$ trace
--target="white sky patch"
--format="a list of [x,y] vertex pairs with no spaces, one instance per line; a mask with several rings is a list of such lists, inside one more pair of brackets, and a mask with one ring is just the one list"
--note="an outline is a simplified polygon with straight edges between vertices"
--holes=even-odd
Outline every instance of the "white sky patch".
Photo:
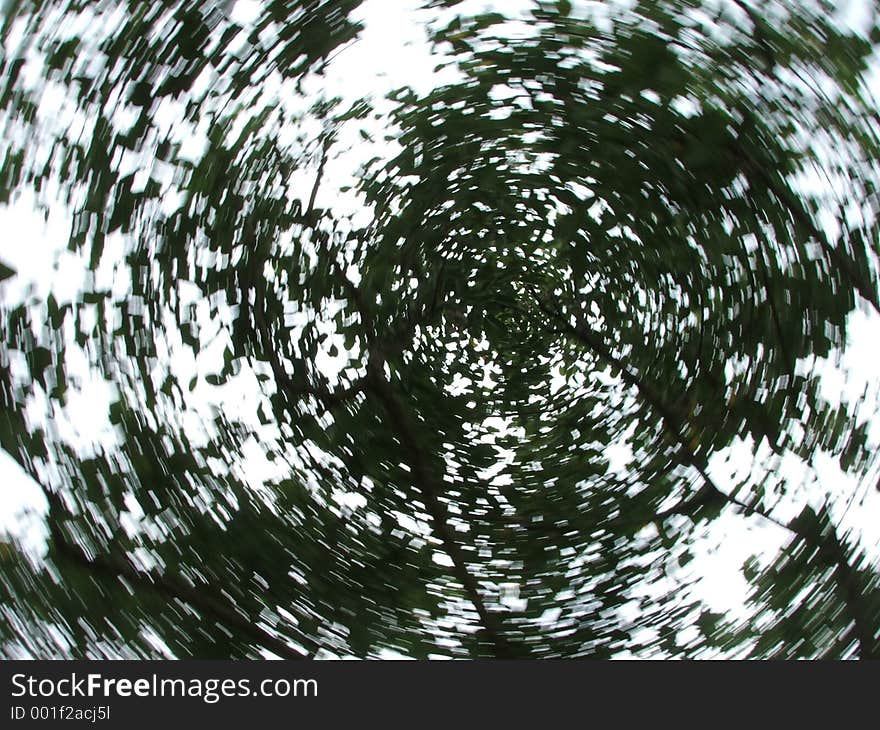
[[0,450],[0,475],[2,475],[2,487],[0,487],[0,537],[12,538],[28,553],[38,555],[43,553],[48,532],[43,517],[47,509],[47,505],[41,489],[5,451]]

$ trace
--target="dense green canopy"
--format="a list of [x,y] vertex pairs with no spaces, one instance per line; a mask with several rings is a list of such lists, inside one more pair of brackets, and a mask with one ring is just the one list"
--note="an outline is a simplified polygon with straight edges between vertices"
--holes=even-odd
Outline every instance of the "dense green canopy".
[[[48,553],[37,558],[12,545],[2,552],[0,645],[7,656],[369,656],[606,657],[620,655],[880,657],[880,580],[868,545],[840,527],[841,514],[862,495],[832,484],[802,490],[784,475],[786,459],[812,469],[816,455],[830,456],[859,481],[877,473],[871,399],[827,398],[816,363],[839,359],[852,311],[878,312],[878,115],[865,78],[880,30],[873,3],[852,23],[825,2],[538,2],[525,15],[462,15],[455,2],[432,2],[431,40],[444,80],[424,94],[405,87],[380,100],[315,97],[323,71],[360,33],[360,0],[265,1],[252,24],[235,20],[231,3],[18,1],[5,3],[0,91],[0,201],[13,204],[28,190],[39,209],[70,216],[68,258],[84,272],[75,294],[33,288],[0,307],[0,443],[42,487],[47,501]],[[763,521],[785,535],[780,555],[758,555],[745,566],[754,604],[746,616],[713,613],[686,584],[693,546],[716,517]],[[87,379],[109,393],[102,438],[77,439],[58,424]],[[739,482],[720,480],[719,461],[735,448],[755,464]],[[779,505],[800,505],[794,520]]]

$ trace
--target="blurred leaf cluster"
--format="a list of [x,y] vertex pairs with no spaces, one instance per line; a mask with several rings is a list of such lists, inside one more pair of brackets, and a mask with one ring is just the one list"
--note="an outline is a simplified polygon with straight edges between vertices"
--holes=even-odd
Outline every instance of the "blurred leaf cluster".
[[[526,16],[462,15],[454,2],[431,2],[430,42],[441,67],[455,79],[423,94],[403,87],[381,102],[313,96],[325,70],[361,32],[359,0],[266,1],[251,24],[235,21],[230,3],[17,1],[6,3],[0,38],[0,201],[13,206],[26,191],[38,211],[70,213],[67,258],[83,269],[77,295],[35,285],[0,306],[0,444],[40,484],[46,499],[47,552],[36,558],[9,544],[0,553],[0,645],[5,656],[118,657],[386,656],[525,657],[701,656],[880,657],[880,577],[859,535],[840,529],[839,514],[858,496],[840,489],[796,490],[781,465],[830,456],[857,482],[877,473],[871,399],[827,398],[816,363],[840,358],[853,310],[878,314],[878,112],[866,81],[880,28],[873,1],[864,27],[849,27],[830,2],[664,0],[624,3],[536,2]],[[698,597],[687,569],[699,540],[716,519],[731,514],[780,532],[786,545],[778,556],[758,555],[743,568],[753,587],[747,616],[717,614]],[[107,396],[101,438],[77,439],[60,426],[88,379]],[[721,484],[712,460],[744,447],[761,473]],[[343,187],[332,172],[368,147],[376,152]],[[0,287],[16,282],[16,271],[3,264]],[[783,516],[782,503],[799,505],[795,519]]]

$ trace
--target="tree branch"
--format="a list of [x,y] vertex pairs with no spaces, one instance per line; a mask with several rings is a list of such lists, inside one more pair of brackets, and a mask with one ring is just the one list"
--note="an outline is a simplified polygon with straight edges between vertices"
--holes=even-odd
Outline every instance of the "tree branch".
[[314,210],[314,205],[323,175],[331,141],[329,133],[322,142],[321,155],[315,181],[312,188],[305,213],[307,219]]
[[[250,309],[254,316],[255,329],[252,327],[252,334],[260,341],[271,368],[278,388],[283,390],[287,396],[296,397],[308,395],[316,397],[329,409],[339,407],[366,388],[366,379],[361,379],[347,386],[331,390],[303,382],[297,382],[286,372],[276,350],[273,346],[273,341],[265,316],[265,309],[262,291],[259,287],[254,287],[255,303]],[[250,286],[245,277],[239,276],[241,306],[248,307]]]
[[[844,546],[828,519],[829,530],[824,536],[820,537],[819,550],[833,569],[833,578],[853,626],[856,641],[859,646],[859,659],[880,659],[880,643],[876,635],[880,626],[877,615],[872,615],[865,607],[865,587],[856,569],[849,563]],[[805,528],[799,531],[803,540],[812,546],[816,543],[814,535]],[[814,539],[807,541],[807,534]]]
[[836,247],[832,245],[826,236],[818,227],[802,204],[777,183],[765,169],[754,160],[745,147],[738,145],[739,150],[747,163],[747,169],[757,174],[768,190],[784,204],[794,218],[819,245],[828,260],[843,272],[851,285],[873,308],[876,312],[880,313],[880,299],[876,288],[870,281],[866,281],[850,260]]
[[222,602],[211,596],[204,586],[192,587],[156,573],[142,571],[123,561],[105,557],[92,557],[67,539],[54,520],[50,518],[49,522],[51,538],[59,554],[66,559],[108,579],[121,579],[191,605],[203,613],[213,617],[226,626],[240,632],[257,645],[268,650],[285,659],[307,659],[309,656],[269,633]]
[[488,610],[480,593],[477,582],[471,574],[464,555],[449,524],[448,511],[439,496],[443,488],[428,466],[423,451],[414,434],[413,424],[389,384],[381,374],[377,364],[372,371],[369,383],[370,391],[375,395],[386,411],[391,425],[407,453],[407,461],[413,477],[414,484],[421,494],[443,548],[452,561],[454,575],[464,588],[465,593],[477,612],[484,634],[493,648],[496,658],[511,658],[515,656],[514,649],[505,634],[500,618]]
[[[721,498],[743,510],[746,514],[759,516],[794,534],[799,534],[790,526],[757,507],[743,502],[727,494],[720,489],[708,473],[706,462],[695,453],[688,442],[680,417],[666,402],[652,384],[616,356],[611,351],[597,336],[584,326],[567,324],[557,312],[548,308],[544,303],[539,301],[539,304],[545,312],[561,323],[561,331],[586,346],[621,374],[621,379],[629,386],[635,389],[646,403],[659,415],[666,429],[674,439],[684,462],[694,468],[699,474],[704,484],[717,498]],[[680,512],[687,502],[678,507],[673,507],[669,514]],[[705,500],[709,495],[703,493],[700,499]]]
[[[707,471],[705,463],[691,449],[678,418],[650,383],[613,354],[598,337],[583,326],[573,326],[563,322],[563,330],[597,354],[603,360],[621,373],[621,379],[636,390],[641,396],[660,416],[665,426],[678,443],[680,452],[687,463],[697,470],[705,486],[689,498],[667,510],[661,512],[648,522],[664,519],[675,514],[690,515],[696,510],[714,503],[731,503],[750,516],[758,516],[788,532],[829,559],[835,568],[835,576],[845,605],[854,624],[862,658],[880,658],[880,649],[874,637],[875,622],[864,609],[858,577],[846,558],[842,546],[834,533],[818,540],[810,531],[800,526],[797,519],[784,523],[759,507],[744,502],[726,494],[716,485]],[[562,319],[555,311],[554,319]],[[550,311],[541,303],[546,313]]]

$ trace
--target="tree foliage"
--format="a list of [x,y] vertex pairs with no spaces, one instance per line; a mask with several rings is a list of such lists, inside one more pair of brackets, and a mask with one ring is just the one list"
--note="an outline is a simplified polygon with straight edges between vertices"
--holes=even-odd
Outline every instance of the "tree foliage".
[[[570,2],[538,2],[524,16],[463,15],[453,2],[432,2],[431,44],[448,81],[423,94],[403,87],[379,103],[312,96],[325,67],[358,36],[359,1],[265,2],[249,27],[230,18],[230,3],[19,1],[6,4],[0,96],[3,129],[0,199],[11,203],[28,190],[40,210],[70,212],[69,252],[85,273],[75,296],[34,289],[2,306],[1,444],[42,487],[47,501],[48,552],[38,560],[14,548],[3,551],[3,652],[39,656],[155,656],[208,657],[354,655],[533,657],[609,657],[621,654],[876,657],[880,654],[880,583],[864,542],[840,528],[841,506],[858,497],[839,486],[804,491],[784,475],[786,459],[807,465],[828,454],[857,479],[876,473],[869,401],[824,396],[818,364],[840,357],[852,310],[877,311],[877,112],[865,79],[880,26],[848,27],[827,2],[641,2],[593,9]],[[744,567],[753,606],[745,618],[716,614],[688,588],[682,569],[709,524],[730,514],[771,525],[786,537],[779,557],[758,555]],[[71,374],[76,365],[110,394],[102,438],[77,440],[59,426],[87,376]],[[737,447],[756,463],[747,478],[721,482],[718,460]],[[330,171],[372,148],[345,191]]]

